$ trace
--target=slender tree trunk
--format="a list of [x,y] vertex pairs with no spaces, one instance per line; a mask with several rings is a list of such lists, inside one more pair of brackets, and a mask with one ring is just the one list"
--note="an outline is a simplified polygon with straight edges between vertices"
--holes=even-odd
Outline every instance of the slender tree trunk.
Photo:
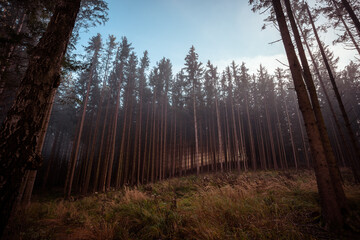
[[315,86],[302,43],[300,35],[294,18],[289,0],[285,0],[285,4],[288,14],[289,19],[292,27],[296,43],[301,61],[303,68],[303,73],[305,82],[308,90],[315,115],[320,133],[325,152],[329,170],[330,174],[338,200],[338,202],[342,208],[346,208],[346,204],[345,195],[342,185],[341,177],[340,173],[330,141],[323,116],[321,110]]
[[[137,159],[137,173],[136,184],[139,185],[140,183],[140,177],[143,178],[143,176],[140,176],[141,160],[141,152],[142,132],[142,97],[142,93],[140,93],[139,113],[139,117],[138,122],[139,122],[138,131],[138,143],[137,150],[138,148]],[[136,147],[135,148],[136,150]]]
[[226,167],[227,171],[231,171],[231,159],[232,159],[230,151],[230,141],[231,143],[230,136],[229,124],[228,109],[227,104],[225,104],[225,115],[226,133],[226,139],[225,143],[226,155]]
[[[147,175],[145,176],[148,176],[148,171],[149,167],[147,164],[148,161],[149,163],[149,158],[146,162],[147,157],[148,145],[149,140],[148,140],[149,122],[150,105],[148,105],[147,110],[146,122],[145,137],[145,144],[144,148],[143,161],[141,179],[141,183],[144,183],[145,173],[145,168],[147,171]],[[139,151],[141,151],[140,149],[139,147]],[[150,150],[149,151],[150,153]]]
[[136,116],[135,133],[135,137],[132,152],[133,152],[132,157],[132,163],[131,180],[131,185],[137,184],[137,157],[138,149],[137,149],[139,138],[139,120],[138,122],[139,115],[138,117],[139,113],[138,111]]
[[[108,117],[110,104],[110,100],[109,97],[108,97],[105,102],[106,102],[106,106],[104,120],[104,124],[101,135],[100,142],[99,153],[97,161],[97,165],[95,170],[94,183],[93,190],[94,192],[98,190],[99,189],[100,175],[101,168],[100,167],[103,162],[103,152],[105,136],[107,123],[108,121]],[[111,128],[109,123],[108,129],[109,128]],[[101,114],[101,112],[98,113]]]
[[155,163],[156,160],[155,159],[156,155],[155,157],[156,145],[155,146],[156,135],[156,102],[155,104],[156,96],[156,91],[154,91],[153,104],[153,115],[152,140],[152,152],[151,177],[151,183],[155,182],[154,181]]
[[161,156],[160,157],[161,149],[161,129],[161,122],[162,122],[161,118],[161,114],[162,112],[160,107],[159,112],[160,110],[159,116],[160,114],[160,119],[157,120],[157,129],[159,129],[155,132],[156,134],[156,139],[155,143],[156,143],[154,154],[156,160],[155,163],[155,181],[159,180],[160,166],[161,162],[160,164]]
[[70,162],[67,177],[67,182],[68,182],[67,186],[64,190],[64,196],[66,200],[70,197],[71,193],[74,176],[76,166],[76,162],[78,157],[80,143],[82,135],[83,127],[85,119],[87,106],[88,98],[89,100],[90,89],[92,81],[93,70],[93,66],[91,66],[90,71],[90,75],[86,94],[83,105],[82,116],[81,116],[79,132],[75,141],[76,141],[74,152],[74,155]]
[[[123,182],[122,179],[123,164],[124,156],[125,138],[127,123],[127,116],[128,110],[127,112],[128,104],[127,100],[125,100],[124,115],[124,120],[122,132],[120,150],[118,164],[116,179],[116,189],[119,189]],[[123,98],[126,99],[127,99],[127,97]]]
[[286,165],[287,160],[286,155],[285,147],[284,143],[283,136],[282,128],[279,116],[277,104],[275,104],[276,115],[277,119],[278,129],[280,144],[280,150],[282,157],[283,162],[282,164],[282,168],[283,170]]
[[[100,123],[102,115],[102,109],[105,92],[106,85],[108,72],[108,68],[110,59],[110,54],[108,54],[106,59],[105,68],[105,77],[103,81],[103,85],[100,96],[99,104],[98,106],[96,120],[94,133],[91,146],[91,150],[85,178],[84,183],[84,185],[82,189],[82,193],[85,194],[87,193],[89,187],[92,169],[94,161],[95,153],[95,144],[96,146],[98,132],[100,128]],[[102,150],[103,140],[103,136],[102,134],[99,153],[98,163],[97,166],[95,170],[95,179],[93,191],[95,191],[97,187],[98,178],[100,165],[100,159]],[[104,122],[105,123],[107,122],[108,105],[106,110]],[[105,124],[104,123],[103,134],[105,133],[106,124]]]
[[176,157],[177,143],[176,138],[177,140],[177,120],[176,111],[174,111],[174,133],[173,144],[174,142],[173,151],[173,156],[172,171],[171,169],[172,173],[172,176],[175,176],[176,164]]
[[164,133],[163,150],[163,158],[162,156],[163,162],[163,170],[162,174],[163,176],[163,180],[165,177],[165,172],[169,169],[166,167],[168,162],[167,155],[167,145],[168,147],[167,140],[167,107],[168,103],[167,98],[167,91],[165,91],[164,102],[165,107],[164,108]]
[[217,93],[215,93],[215,102],[216,112],[218,136],[219,148],[219,153],[218,162],[220,163],[220,167],[222,173],[223,171],[223,164],[224,158],[223,149],[222,132],[221,124],[220,113],[218,103]]
[[241,170],[240,168],[239,157],[240,153],[239,148],[239,143],[238,139],[236,123],[235,116],[234,103],[233,105],[232,87],[232,83],[231,85],[231,90],[230,88],[231,93],[231,97],[230,102],[231,108],[232,120],[233,132],[234,150],[235,154],[234,158],[238,168],[238,172],[242,171]]
[[[309,17],[319,48],[328,73],[329,75],[330,80],[332,84],[335,95],[345,122],[345,126],[347,130],[356,153],[356,159],[358,163],[360,160],[360,149],[358,145],[358,142],[353,131],[351,127],[351,124],[343,103],[338,89],[336,83],[335,78],[333,74],[326,56],[324,49],[320,40],[311,14],[308,6],[306,5]],[[343,204],[345,207],[345,197],[342,198]]]
[[[114,116],[113,127],[112,135],[111,140],[111,144],[110,148],[111,150],[109,158],[109,165],[107,177],[106,182],[106,190],[109,190],[110,188],[111,180],[113,169],[113,165],[115,154],[116,135],[117,131],[118,118],[118,114],[120,103],[120,93],[121,89],[122,79],[120,79],[118,85],[119,83],[116,96],[116,103]],[[122,67],[120,67],[120,72],[122,72]]]
[[278,166],[276,154],[274,142],[274,139],[272,129],[271,122],[269,114],[268,109],[266,102],[265,103],[265,113],[268,129],[270,141],[270,145],[272,154],[274,169],[277,170],[278,170]]
[[170,127],[169,146],[169,152],[168,150],[169,159],[167,162],[168,173],[167,174],[168,178],[172,178],[173,176],[173,170],[172,172],[174,161],[173,160],[174,153],[173,148],[174,150],[174,140],[173,142],[174,137],[173,136],[175,132],[174,127],[174,122],[175,118],[173,113],[171,116],[170,114]]
[[102,100],[100,100],[96,118],[95,127],[90,146],[90,151],[89,158],[87,166],[86,173],[84,177],[84,181],[82,189],[82,194],[86,194],[88,191],[90,180],[92,169],[95,152],[95,145],[96,143],[98,130],[100,126],[100,122],[102,106]]
[[195,83],[193,83],[193,105],[194,121],[194,125],[195,143],[195,154],[196,168],[196,172],[198,176],[199,174],[199,165],[198,161],[199,151],[198,132],[197,115],[196,101],[195,88]]
[[244,171],[246,172],[248,169],[247,157],[246,152],[245,140],[244,133],[243,121],[241,119],[240,109],[238,109],[238,117],[240,133],[241,145],[241,161],[243,161]]
[[[333,106],[332,101],[331,101],[326,88],[319,69],[306,38],[301,27],[299,27],[300,31],[301,34],[308,52],[313,64],[314,69],[320,83],[320,85],[323,91],[327,101],[330,110],[340,136],[342,142],[344,143],[346,142],[344,134]],[[356,164],[352,158],[350,157],[351,166],[355,179],[359,179],[357,180],[360,181],[360,177],[356,169]],[[345,144],[343,146],[346,152],[349,152],[348,146]],[[294,19],[296,20],[298,24],[298,22],[297,18]]]
[[258,123],[258,129],[260,133],[260,138],[258,138],[259,153],[261,165],[261,169],[263,170],[267,170],[268,167],[270,167],[270,165],[268,165],[266,152],[265,145],[264,141],[265,142],[263,134],[264,131],[263,130],[262,125],[259,118]]
[[309,139],[310,145],[315,163],[315,172],[319,191],[322,210],[322,214],[327,225],[334,229],[341,227],[343,223],[343,219],[340,208],[334,188],[331,179],[321,138],[319,130],[316,123],[316,119],[312,109],[311,105],[302,76],[300,65],[295,52],[287,26],[285,17],[282,8],[280,0],[272,0],[274,9],[288,59],[296,92],[298,96],[298,101],[303,117]]
[[130,103],[129,110],[130,110],[129,115],[129,120],[127,138],[127,144],[125,160],[125,166],[124,171],[125,169],[124,179],[124,183],[131,183],[129,174],[130,172],[130,157],[131,137],[132,123],[132,119],[133,113],[132,115],[133,104],[132,99],[130,99]]
[[249,133],[250,143],[251,159],[253,171],[257,169],[256,158],[255,148],[253,134],[252,125],[251,123],[249,109],[248,98],[249,97],[245,96],[245,104],[247,117]]
[[296,148],[294,142],[292,130],[291,123],[289,115],[287,105],[285,100],[285,109],[288,125],[290,137],[293,153],[294,162],[296,170],[298,169],[298,166],[296,154]]
[[183,157],[184,151],[183,134],[183,124],[180,124],[180,129],[179,133],[180,135],[179,152],[179,175],[181,178],[183,171]]
[[[310,169],[310,158],[308,154],[308,147],[306,145],[305,136],[303,128],[303,123],[300,116],[299,110],[296,106],[296,114],[298,118],[298,121],[302,138],[303,145],[306,161],[307,168]],[[297,96],[293,95],[294,99],[294,102],[296,102],[296,97]]]

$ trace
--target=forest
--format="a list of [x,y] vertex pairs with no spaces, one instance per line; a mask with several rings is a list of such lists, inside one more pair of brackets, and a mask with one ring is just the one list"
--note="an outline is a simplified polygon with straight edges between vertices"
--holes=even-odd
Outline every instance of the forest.
[[[257,69],[250,70],[246,62],[231,61],[223,70],[210,61],[201,62],[195,45],[183,54],[183,67],[175,72],[171,59],[165,57],[152,64],[148,51],[138,53],[131,40],[124,36],[106,35],[92,31],[93,27],[107,23],[109,10],[107,0],[0,0],[0,125],[0,238],[5,239],[355,239],[360,238],[360,41],[360,3],[355,0],[327,0],[305,1],[279,0],[248,0],[249,10],[264,17],[264,23],[277,29],[288,60],[272,73],[260,61]],[[345,67],[339,67],[339,54],[322,40],[328,29],[336,29],[338,33],[332,44],[355,54]],[[92,36],[81,54],[77,51],[82,31],[89,31]]]

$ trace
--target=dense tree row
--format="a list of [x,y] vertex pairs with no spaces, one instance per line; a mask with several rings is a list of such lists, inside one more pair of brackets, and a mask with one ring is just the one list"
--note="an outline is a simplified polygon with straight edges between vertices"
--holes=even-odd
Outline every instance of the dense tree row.
[[[77,91],[59,95],[59,102],[56,106],[63,107],[68,104],[60,104],[61,99],[77,98],[66,115],[77,115],[78,123],[73,122],[73,127],[58,128],[58,112],[54,117],[45,149],[51,155],[45,165],[48,172],[57,172],[64,177],[61,181],[57,175],[51,180],[46,172],[39,179],[43,185],[60,186],[65,182],[65,195],[69,198],[73,184],[76,191],[85,194],[91,191],[105,191],[113,187],[118,188],[125,184],[135,184],[151,182],[172,176],[209,171],[241,171],[251,169],[281,169],[311,167],[311,159],[307,138],[288,71],[278,68],[272,76],[261,64],[256,74],[250,75],[244,63],[237,65],[234,61],[221,73],[209,62],[204,66],[200,62],[193,46],[185,58],[184,68],[173,77],[170,60],[163,58],[148,72],[149,61],[147,51],[139,60],[125,37],[119,43],[110,35],[104,48],[101,43],[101,36],[97,35],[91,39],[87,48],[88,56],[85,63],[89,66],[80,76],[73,87]],[[326,124],[330,134],[330,139],[338,161],[342,166],[351,166],[356,157],[354,150],[344,151],[348,146],[349,138],[343,134],[344,141],[339,139],[339,131],[344,132],[342,120],[338,118],[340,129],[335,126],[332,111],[338,116],[340,111],[336,109],[324,109]],[[356,98],[354,88],[348,88],[359,79],[343,78],[339,84],[343,90],[349,89],[352,93],[351,98]],[[358,65],[352,62],[341,74],[357,76],[359,70]],[[319,104],[326,106],[327,99],[322,89],[319,98]],[[327,79],[323,66],[319,65],[319,78]],[[62,142],[67,144],[58,144],[59,135],[66,135]],[[55,158],[55,152],[60,153],[64,145],[68,148]],[[61,166],[57,165],[53,160],[61,158]],[[353,121],[353,129],[359,129],[358,123]],[[354,113],[359,112],[359,108],[352,105]],[[320,63],[319,55],[313,59]],[[332,68],[336,68],[336,63],[332,63]],[[60,114],[64,115],[65,108]]]

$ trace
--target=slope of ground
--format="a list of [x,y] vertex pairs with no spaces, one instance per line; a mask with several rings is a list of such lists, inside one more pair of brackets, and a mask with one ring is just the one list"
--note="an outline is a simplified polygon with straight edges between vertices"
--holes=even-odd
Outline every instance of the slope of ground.
[[239,174],[218,174],[183,177],[152,184],[145,185],[138,188],[126,188],[121,191],[115,191],[102,194],[96,194],[71,201],[64,201],[60,198],[56,199],[43,196],[37,196],[33,204],[25,211],[19,212],[10,225],[9,232],[11,239],[358,239],[360,228],[355,222],[359,221],[360,198],[360,188],[345,176],[345,189],[353,214],[347,221],[347,231],[338,236],[332,234],[322,228],[321,224],[319,202],[314,174],[310,171],[299,171],[295,172],[251,172]]

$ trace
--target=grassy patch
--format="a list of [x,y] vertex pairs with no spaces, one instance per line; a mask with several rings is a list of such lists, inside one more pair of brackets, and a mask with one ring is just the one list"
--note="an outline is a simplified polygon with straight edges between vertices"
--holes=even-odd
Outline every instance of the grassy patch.
[[[171,179],[154,184],[150,184],[132,189],[128,188],[103,194],[97,194],[74,201],[63,201],[59,198],[49,198],[45,200],[38,196],[36,201],[27,209],[16,216],[10,226],[9,233],[12,239],[320,239],[324,238],[338,239],[321,228],[319,201],[314,174],[310,171],[288,172],[269,172],[264,171],[236,174],[212,174]],[[345,190],[349,200],[353,214],[348,221],[353,235],[357,226],[350,223],[359,216],[360,202],[360,190],[358,185],[346,180]]]

